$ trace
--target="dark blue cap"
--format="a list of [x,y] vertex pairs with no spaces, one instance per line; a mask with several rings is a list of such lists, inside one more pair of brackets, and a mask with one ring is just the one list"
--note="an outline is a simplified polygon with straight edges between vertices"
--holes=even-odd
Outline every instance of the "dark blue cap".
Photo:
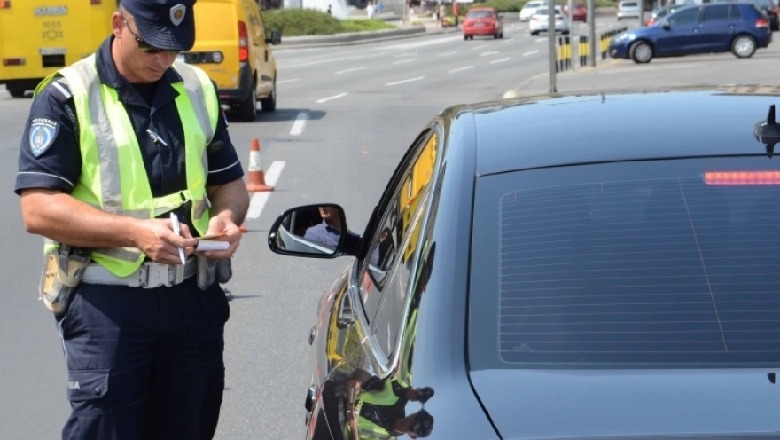
[[196,0],[121,0],[121,6],[134,17],[137,29],[144,41],[157,48],[175,51],[186,51],[191,49],[195,40],[195,28],[193,6]]

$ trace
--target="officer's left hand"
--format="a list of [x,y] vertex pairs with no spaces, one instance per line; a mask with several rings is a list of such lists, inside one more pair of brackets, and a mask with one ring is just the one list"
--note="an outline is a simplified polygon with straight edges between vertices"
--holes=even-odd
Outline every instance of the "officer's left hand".
[[236,251],[239,245],[242,233],[239,227],[227,216],[215,216],[209,219],[209,227],[206,235],[213,236],[218,236],[218,240],[230,242],[230,246],[227,250],[213,251],[206,251],[196,252],[197,255],[202,255],[212,259],[222,259],[231,257]]

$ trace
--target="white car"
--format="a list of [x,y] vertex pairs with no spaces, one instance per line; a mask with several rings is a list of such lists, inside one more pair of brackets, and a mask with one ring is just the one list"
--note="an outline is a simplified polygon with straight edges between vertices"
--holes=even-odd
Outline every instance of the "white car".
[[619,21],[625,18],[640,18],[640,8],[639,1],[635,0],[624,0],[619,2],[618,6],[617,17]]
[[522,8],[519,13],[519,18],[521,22],[529,21],[534,12],[540,7],[546,5],[548,2],[537,0],[530,0]]
[[[545,6],[537,9],[535,13],[531,17],[529,24],[530,35],[536,35],[540,32],[547,32],[549,29],[549,23],[548,8]],[[565,35],[569,34],[569,26],[568,21],[561,8],[556,5],[555,8],[555,15],[554,20],[556,32],[560,32]]]

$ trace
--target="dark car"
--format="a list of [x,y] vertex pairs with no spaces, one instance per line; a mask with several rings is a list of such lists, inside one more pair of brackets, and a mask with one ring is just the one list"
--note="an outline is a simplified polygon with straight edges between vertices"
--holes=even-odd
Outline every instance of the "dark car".
[[[341,234],[335,249],[286,248],[289,238],[322,221],[313,214],[321,206],[336,207],[342,233],[347,231],[347,216],[338,205],[320,204],[290,209],[279,217],[269,231],[269,248],[276,253],[316,257],[352,256],[351,264],[324,293],[310,331],[310,382],[300,385],[306,408],[307,438],[316,440],[385,438],[408,435],[436,439],[607,439],[777,438],[780,434],[778,369],[780,358],[780,160],[774,155],[780,127],[774,120],[774,106],[780,102],[778,89],[721,89],[525,98],[449,108],[431,120],[401,159],[362,234]],[[564,121],[578,120],[576,130]]]
[[491,36],[496,39],[503,38],[503,22],[501,17],[493,7],[484,6],[482,7],[476,7],[472,8],[465,14],[462,27],[464,40],[472,39],[476,36]]
[[609,44],[609,53],[612,58],[631,58],[637,63],[648,63],[655,57],[677,56],[691,54],[732,51],[737,58],[750,58],[757,49],[767,47],[771,39],[768,18],[751,3],[725,3],[715,4],[692,5],[682,8],[662,19],[655,26],[630,29],[614,37]]

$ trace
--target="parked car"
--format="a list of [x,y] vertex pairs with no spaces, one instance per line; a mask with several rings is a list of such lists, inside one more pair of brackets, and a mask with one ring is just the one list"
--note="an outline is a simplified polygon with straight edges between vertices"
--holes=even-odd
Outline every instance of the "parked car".
[[[530,35],[536,35],[541,32],[547,32],[549,29],[549,22],[548,7],[539,7],[532,16],[529,22]],[[556,5],[554,21],[555,25],[555,31],[564,34],[564,35],[569,34],[569,24],[560,6]]]
[[[780,100],[779,94],[752,95],[748,89],[725,89],[525,98],[449,108],[433,118],[414,140],[400,161],[361,234],[355,241],[346,236],[329,252],[286,249],[278,234],[290,219],[319,205],[294,208],[283,213],[270,228],[268,239],[272,252],[311,257],[350,255],[350,264],[325,291],[311,320],[308,375],[300,391],[305,399],[307,438],[319,440],[418,437],[433,439],[609,439],[776,438],[780,432],[777,367],[780,363],[780,270],[780,163],[772,155],[780,127],[768,114]],[[344,229],[351,215],[337,209]]]
[[662,57],[692,54],[732,51],[737,58],[750,58],[758,48],[766,48],[771,40],[768,19],[751,3],[711,4],[686,6],[662,19],[654,26],[628,30],[614,37],[609,44],[609,53],[612,58],[631,58],[637,63],[648,63],[654,57]]
[[[778,17],[778,13],[780,13],[780,9],[775,0],[753,0],[753,2],[759,10],[760,10],[766,15],[769,20],[770,30],[774,31],[780,29],[780,20]],[[714,3],[723,3],[739,1],[749,1],[747,0],[713,0]]]
[[564,14],[571,16],[572,21],[578,21],[587,22],[587,17],[588,13],[587,6],[583,3],[576,2],[572,4],[572,8],[571,15],[568,7],[568,2],[563,5],[563,10]]
[[546,6],[548,2],[540,0],[531,0],[526,3],[521,9],[519,13],[519,19],[524,22],[529,21],[531,17],[536,10],[538,8],[542,6]]
[[492,36],[497,39],[503,37],[503,22],[500,16],[493,7],[475,7],[468,10],[464,17],[462,27],[464,40],[473,39],[474,35],[483,36]]
[[640,16],[641,10],[639,2],[635,0],[621,0],[618,4],[617,17],[619,21],[626,18],[639,18]]

